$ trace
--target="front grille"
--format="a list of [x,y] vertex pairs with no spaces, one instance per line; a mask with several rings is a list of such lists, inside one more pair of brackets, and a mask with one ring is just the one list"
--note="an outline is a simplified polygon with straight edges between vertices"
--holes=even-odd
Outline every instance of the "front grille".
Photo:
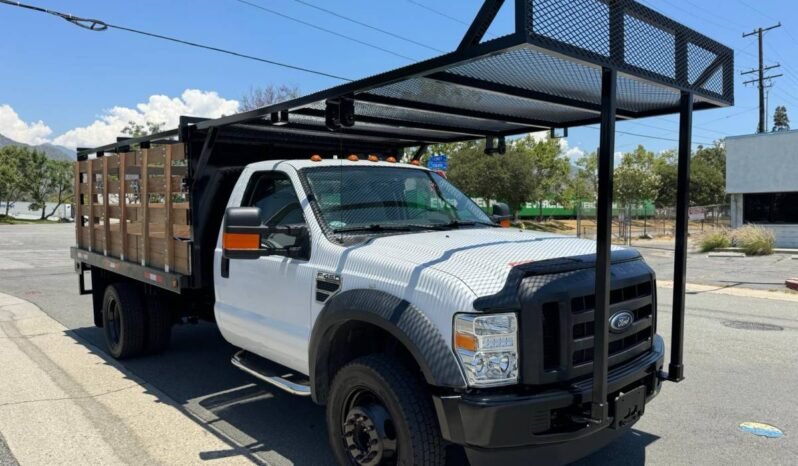
[[[595,295],[583,293],[589,288],[580,286],[569,289],[567,297],[558,297],[558,301],[549,301],[537,306],[540,341],[542,345],[538,346],[540,360],[538,364],[540,382],[571,381],[591,375],[594,358],[595,310]],[[625,331],[617,333],[609,332],[608,364],[610,369],[626,362],[651,349],[655,331],[655,301],[652,276],[647,275],[624,281],[623,285],[611,290],[609,317],[621,310],[630,311],[634,316],[634,321]]]
[[[612,290],[610,296],[610,315],[622,309],[630,311],[634,314],[635,319],[629,330],[619,334],[609,333],[609,358],[616,364],[626,359],[617,357],[623,353],[644,347],[650,347],[653,336],[653,312],[652,288],[651,281],[644,282]],[[576,367],[592,363],[594,358],[594,339],[595,325],[594,321],[595,295],[575,297],[571,301],[571,312],[573,316],[572,333],[572,345],[573,349],[571,357],[572,366]]]

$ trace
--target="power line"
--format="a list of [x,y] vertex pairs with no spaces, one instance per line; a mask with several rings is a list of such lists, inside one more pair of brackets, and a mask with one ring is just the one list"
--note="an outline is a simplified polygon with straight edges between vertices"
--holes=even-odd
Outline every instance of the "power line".
[[374,26],[370,24],[359,21],[352,18],[327,9],[303,0],[293,0],[296,2],[345,20],[350,22],[376,31],[384,34],[407,42],[439,53],[445,53],[445,51],[414,40]]
[[352,79],[324,72],[254,56],[242,53],[189,41],[159,34],[108,23],[101,20],[78,17],[73,15],[25,4],[19,2],[6,0],[0,0],[0,3],[48,14],[61,18],[77,26],[94,31],[104,31],[108,29],[114,29],[124,31],[194,47],[213,51],[238,57],[286,68],[318,75],[344,81],[353,81]]
[[[470,26],[472,24],[462,20],[456,17],[450,15],[446,13],[430,7],[418,1],[414,0],[405,0],[408,2],[421,8],[433,13],[437,15],[466,26]],[[491,37],[496,37],[495,34],[488,32],[486,34]]]
[[327,33],[359,44],[380,51],[411,61],[416,61],[416,59],[388,49],[370,43],[317,25],[282,13],[263,6],[258,4],[253,3],[247,0],[234,0],[240,3],[245,4],[249,6],[295,22]]
[[[652,139],[674,142],[679,142],[679,140],[677,139],[655,136],[643,134],[617,130],[614,132],[621,134]],[[711,145],[715,143],[695,141],[692,142],[693,145]],[[585,126],[591,129],[599,130],[600,128],[593,126]]]

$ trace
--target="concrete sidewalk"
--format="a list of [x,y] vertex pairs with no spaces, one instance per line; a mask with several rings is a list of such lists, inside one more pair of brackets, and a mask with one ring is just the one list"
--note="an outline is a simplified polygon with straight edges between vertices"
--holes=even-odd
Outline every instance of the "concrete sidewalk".
[[71,332],[29,302],[0,293],[0,434],[14,458],[20,465],[59,464],[197,464],[211,462],[229,464],[250,464],[247,452],[204,429],[168,398],[148,384],[143,383],[99,354],[90,346],[73,336]]

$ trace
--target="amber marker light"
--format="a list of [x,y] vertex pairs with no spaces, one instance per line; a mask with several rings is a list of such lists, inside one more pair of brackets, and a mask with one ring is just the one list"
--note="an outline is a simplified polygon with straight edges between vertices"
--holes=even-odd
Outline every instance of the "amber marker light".
[[257,233],[224,233],[223,238],[223,249],[232,250],[258,250],[260,247],[260,235]]
[[379,160],[378,156],[374,154],[372,154],[368,156],[368,160],[372,162],[378,162]]
[[391,163],[396,163],[397,161],[396,157],[390,156],[388,158],[387,156],[386,162]]
[[318,162],[322,161],[322,157],[318,154],[313,154],[310,159],[310,160],[314,162]]
[[421,163],[417,160],[413,160],[409,163],[412,165],[419,166],[420,164]]
[[355,154],[350,154],[347,159],[350,161],[358,161],[359,159],[359,157]]

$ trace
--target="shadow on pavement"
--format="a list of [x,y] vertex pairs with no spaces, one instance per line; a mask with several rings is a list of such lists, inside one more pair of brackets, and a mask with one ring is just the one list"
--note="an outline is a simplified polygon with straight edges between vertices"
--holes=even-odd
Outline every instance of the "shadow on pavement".
[[[225,342],[214,325],[201,323],[194,325],[182,325],[174,328],[171,348],[162,354],[146,356],[120,361],[113,360],[106,354],[103,332],[100,328],[86,327],[68,331],[82,344],[89,343],[88,348],[99,355],[110,364],[120,365],[157,390],[149,392],[157,397],[164,394],[176,402],[182,410],[210,432],[230,445],[230,450],[202,452],[198,460],[204,461],[221,460],[240,455],[260,464],[311,464],[316,465],[335,464],[327,439],[324,408],[316,405],[310,399],[292,396],[255,379],[232,366],[229,359],[237,349]],[[645,463],[645,448],[659,437],[634,429],[606,448],[576,463],[581,466],[601,464],[610,465],[641,465]],[[465,464],[465,458],[461,451],[452,451],[448,463],[452,465]],[[534,464],[534,458],[530,458],[530,464]]]

